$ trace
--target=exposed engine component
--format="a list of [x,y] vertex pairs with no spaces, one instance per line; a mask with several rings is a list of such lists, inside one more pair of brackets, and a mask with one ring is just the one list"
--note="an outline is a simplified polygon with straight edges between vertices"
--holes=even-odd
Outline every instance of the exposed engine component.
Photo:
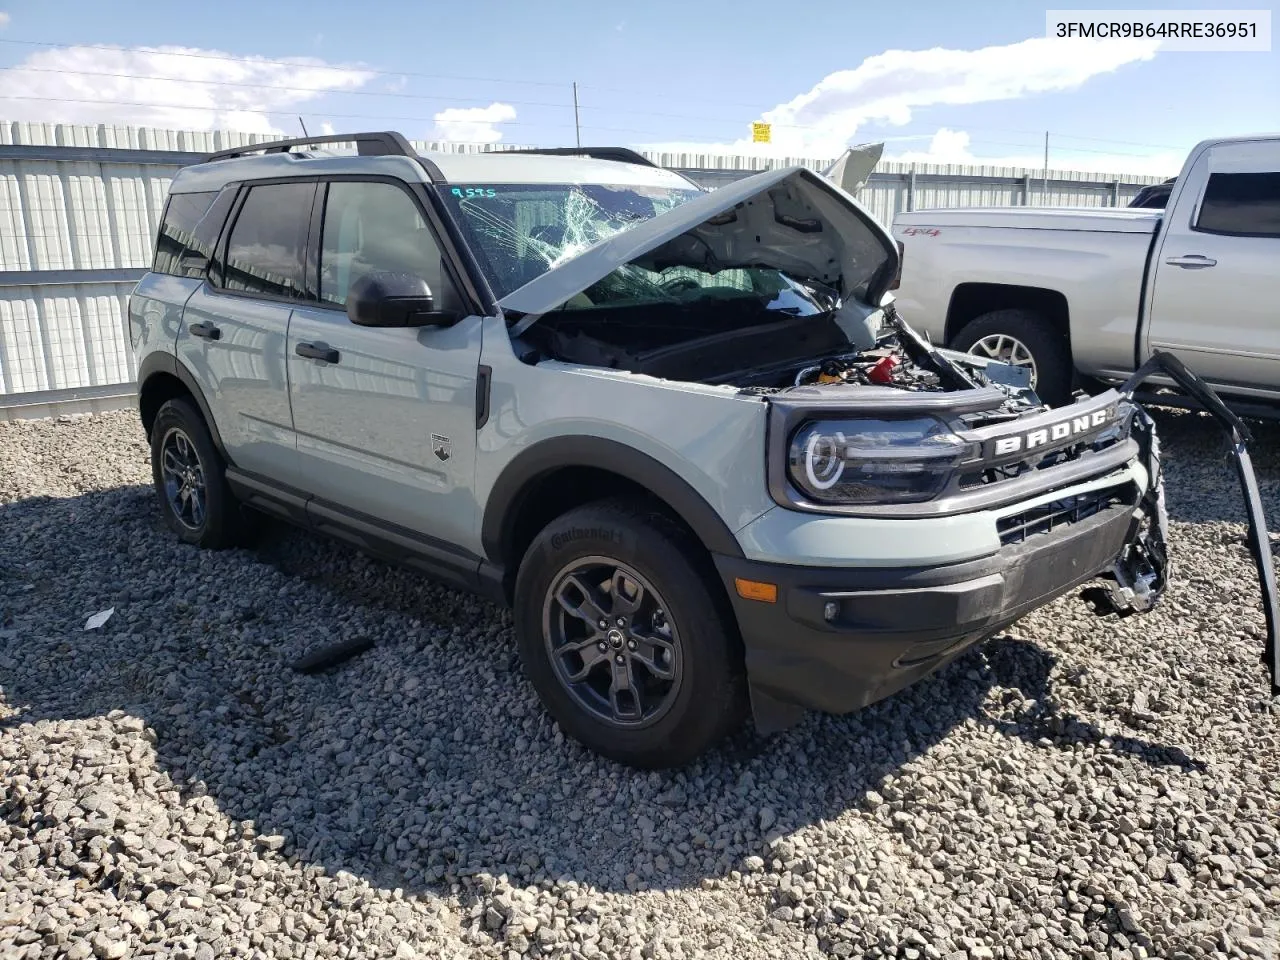
[[818,364],[807,366],[798,373],[794,381],[794,386],[833,384],[889,386],[915,391],[943,391],[940,376],[913,363],[900,347],[893,345],[849,355],[828,358]]

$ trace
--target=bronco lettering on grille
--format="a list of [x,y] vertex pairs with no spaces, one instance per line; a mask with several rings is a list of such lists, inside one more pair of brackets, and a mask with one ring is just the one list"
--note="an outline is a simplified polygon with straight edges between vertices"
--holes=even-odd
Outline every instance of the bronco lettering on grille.
[[1115,408],[1109,407],[1017,435],[997,438],[994,443],[993,455],[998,456],[1005,456],[1023,451],[1029,451],[1076,436],[1093,431],[1105,425],[1113,416]]

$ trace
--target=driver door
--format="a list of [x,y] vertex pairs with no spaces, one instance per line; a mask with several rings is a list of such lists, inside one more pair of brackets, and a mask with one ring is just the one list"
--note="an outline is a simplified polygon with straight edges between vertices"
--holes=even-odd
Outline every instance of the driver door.
[[350,323],[345,308],[348,289],[360,275],[382,270],[412,273],[425,278],[438,303],[449,303],[452,283],[420,201],[404,184],[389,180],[336,179],[320,185],[312,230],[318,301],[295,310],[288,330],[287,361],[301,476],[317,507],[433,540],[465,544],[472,536],[476,509],[470,480],[474,469],[476,380],[481,346],[481,318],[470,315],[449,328],[367,328]]

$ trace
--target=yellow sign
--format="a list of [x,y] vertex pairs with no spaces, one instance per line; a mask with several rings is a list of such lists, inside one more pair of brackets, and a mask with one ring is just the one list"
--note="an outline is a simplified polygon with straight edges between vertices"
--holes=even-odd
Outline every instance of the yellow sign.
[[771,124],[760,122],[752,122],[752,138],[753,142],[762,143],[767,143],[771,142]]

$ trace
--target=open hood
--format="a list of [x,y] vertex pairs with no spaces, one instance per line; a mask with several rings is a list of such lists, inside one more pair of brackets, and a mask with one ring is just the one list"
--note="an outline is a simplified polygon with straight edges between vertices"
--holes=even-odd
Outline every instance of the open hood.
[[789,167],[756,174],[694,198],[665,213],[617,233],[552,268],[499,300],[501,309],[525,315],[516,332],[526,329],[540,316],[556,308],[628,263],[657,269],[684,264],[711,271],[730,268],[765,267],[781,270],[795,279],[818,281],[838,291],[843,300],[878,306],[896,270],[898,253],[890,235],[834,183],[802,167]]
[[848,148],[840,158],[824,171],[823,175],[837,184],[851,196],[855,196],[866,183],[881,159],[885,144],[881,142],[858,145]]

